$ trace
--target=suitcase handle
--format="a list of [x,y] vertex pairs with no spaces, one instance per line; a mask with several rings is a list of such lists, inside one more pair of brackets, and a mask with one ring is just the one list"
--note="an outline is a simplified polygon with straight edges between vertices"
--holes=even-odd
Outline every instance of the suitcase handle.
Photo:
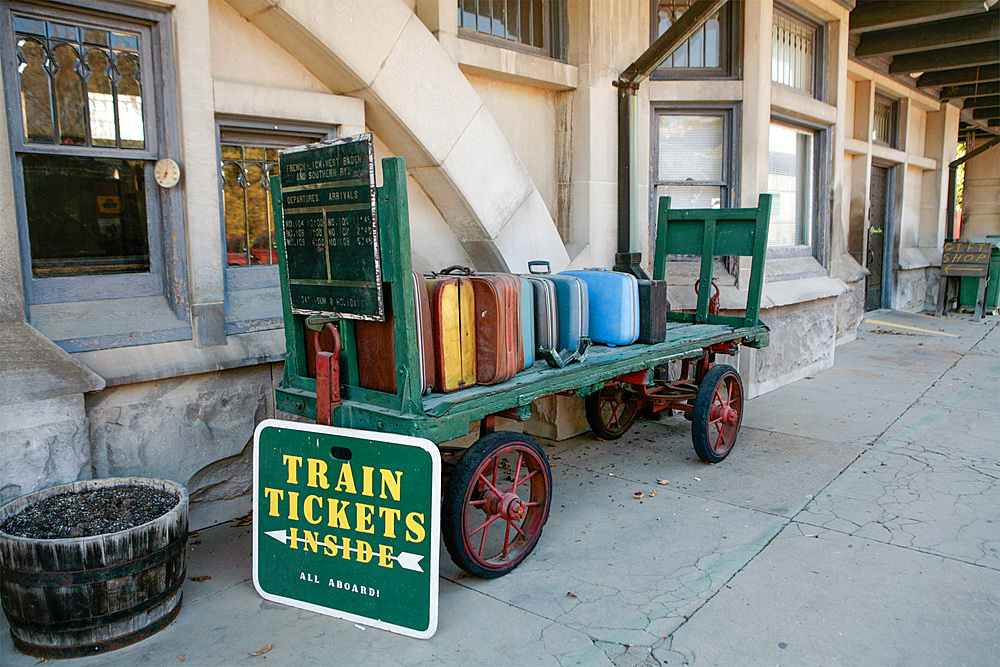
[[576,351],[562,355],[554,349],[540,349],[539,351],[547,363],[554,368],[562,368],[574,361],[584,362],[592,343],[589,337],[579,337]]
[[[551,266],[549,261],[545,260],[534,260],[528,262],[528,269],[530,274],[540,275],[544,275],[551,274]],[[537,266],[544,267],[545,271],[536,271],[532,269]]]
[[466,275],[471,275],[475,272],[471,268],[459,265],[453,265],[442,270],[434,275],[451,275],[455,274]]

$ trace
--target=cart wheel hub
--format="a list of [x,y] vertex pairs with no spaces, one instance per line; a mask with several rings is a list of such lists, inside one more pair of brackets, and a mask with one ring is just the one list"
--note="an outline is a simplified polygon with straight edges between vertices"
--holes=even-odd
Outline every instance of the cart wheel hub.
[[712,419],[720,419],[725,423],[734,424],[738,421],[739,415],[737,410],[730,406],[724,406],[713,409]]
[[517,521],[523,519],[527,513],[527,508],[524,503],[516,493],[511,492],[505,493],[499,496],[491,492],[487,492],[484,499],[485,501],[482,506],[483,511],[489,515],[495,515],[499,514],[504,520],[511,521]]

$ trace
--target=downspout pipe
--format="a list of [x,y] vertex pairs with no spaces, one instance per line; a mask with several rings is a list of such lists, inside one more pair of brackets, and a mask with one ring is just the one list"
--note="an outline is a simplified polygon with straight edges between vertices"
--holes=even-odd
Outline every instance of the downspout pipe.
[[638,250],[638,188],[636,176],[639,162],[637,140],[638,131],[637,94],[640,84],[669,56],[707,22],[728,0],[696,0],[680,18],[641,55],[623,71],[613,84],[618,90],[618,251],[615,258],[615,270],[630,273],[644,279],[649,278],[640,265],[641,256]]
[[974,157],[984,152],[998,143],[1000,143],[1000,136],[994,136],[992,139],[961,157],[949,163],[948,182],[948,194],[946,214],[946,240],[954,240],[957,187],[957,170],[959,166],[965,163]]

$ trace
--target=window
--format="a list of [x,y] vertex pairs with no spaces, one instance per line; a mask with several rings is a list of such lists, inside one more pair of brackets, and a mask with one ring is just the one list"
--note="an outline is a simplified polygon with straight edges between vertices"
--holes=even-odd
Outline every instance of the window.
[[515,48],[554,58],[565,58],[564,49],[560,35],[564,34],[564,3],[557,0],[458,0],[458,25],[462,36],[485,40],[504,47]]
[[772,29],[772,81],[814,96],[819,96],[819,46],[821,42],[818,27],[803,20],[781,11],[775,8]]
[[[71,351],[166,340],[157,331],[173,341],[190,335],[183,254],[184,241],[179,189],[163,190],[154,183],[153,166],[158,157],[180,154],[176,129],[166,123],[175,113],[174,90],[162,83],[173,79],[163,75],[173,61],[169,11],[94,0],[66,9],[56,4],[6,3],[0,15],[0,52],[4,58],[3,77],[7,106],[21,255],[29,318],[36,327],[60,316],[59,304],[100,299],[159,298],[164,317],[145,317],[145,326],[156,329],[109,330],[110,320],[76,325],[80,339],[52,338]],[[112,326],[141,326],[122,317]]]
[[671,208],[717,208],[730,206],[732,174],[732,109],[719,110],[659,110],[655,115],[655,183],[654,216],[657,202],[661,196],[671,196]]
[[[670,55],[653,74],[653,78],[705,78],[731,75],[732,71],[730,60],[730,43],[732,36],[732,3],[729,3],[708,19],[704,25]],[[695,0],[661,0],[653,2],[653,40],[664,34],[693,4]]]
[[768,241],[769,247],[810,246],[812,239],[811,232],[814,218],[816,182],[815,137],[813,132],[795,127],[772,123],[769,131],[768,192],[773,193],[772,211]]
[[233,333],[281,326],[280,295],[278,291],[277,252],[269,177],[278,174],[278,154],[281,149],[315,142],[336,136],[334,132],[310,127],[275,129],[274,123],[247,123],[223,121],[219,126],[220,183],[225,250],[227,297],[227,333]]
[[872,132],[872,140],[877,143],[894,148],[897,148],[897,134],[898,102],[880,95],[876,94],[874,104],[874,112]]

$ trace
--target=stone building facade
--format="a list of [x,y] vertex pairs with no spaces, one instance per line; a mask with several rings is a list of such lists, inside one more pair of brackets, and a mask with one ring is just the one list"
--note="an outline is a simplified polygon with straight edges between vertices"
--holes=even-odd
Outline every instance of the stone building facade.
[[[372,130],[377,155],[406,157],[415,269],[429,271],[452,264],[525,272],[528,259],[548,259],[555,270],[613,265],[617,236],[616,90],[611,83],[690,3],[641,0],[567,0],[504,2],[457,0],[69,0],[62,2],[10,2],[0,8],[1,95],[8,111],[0,136],[0,251],[0,501],[63,481],[98,476],[153,475],[188,484],[197,527],[246,510],[248,444],[255,423],[275,414],[272,388],[280,374],[284,345],[264,181],[281,147]],[[837,344],[852,340],[865,308],[872,191],[885,217],[883,286],[867,306],[920,310],[930,298],[944,237],[948,162],[955,158],[959,110],[850,59],[848,0],[748,0],[728,3],[639,89],[639,224],[638,243],[648,267],[655,196],[669,193],[677,206],[755,206],[760,192],[777,193],[761,315],[773,331],[771,348],[743,353],[737,361],[751,397],[833,365]],[[528,429],[561,438],[585,428],[576,402],[560,399],[541,404]],[[750,268],[737,258],[720,267],[723,309],[740,309]],[[694,271],[683,261],[671,263],[670,301],[680,308],[693,302]],[[153,168],[160,157],[180,165],[180,182],[171,188],[157,185]]]

